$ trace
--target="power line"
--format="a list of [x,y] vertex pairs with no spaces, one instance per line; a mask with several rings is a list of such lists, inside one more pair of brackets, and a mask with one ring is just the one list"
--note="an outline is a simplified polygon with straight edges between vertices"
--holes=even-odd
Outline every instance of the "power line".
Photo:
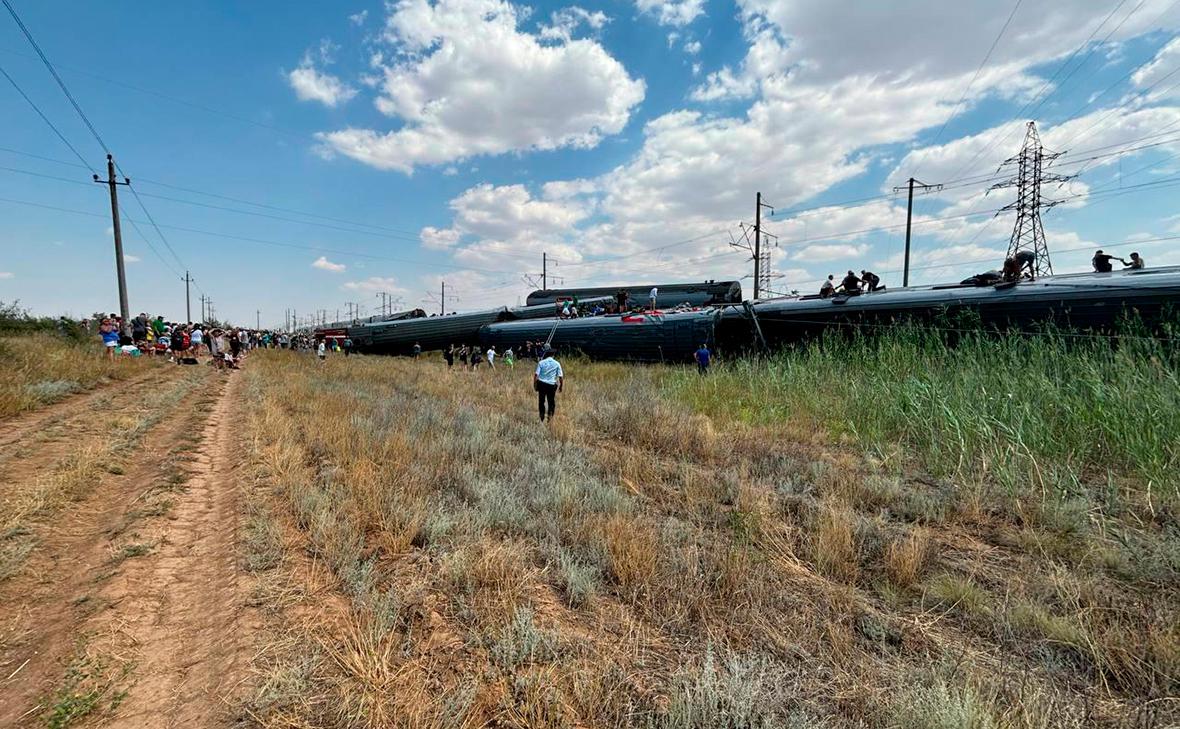
[[[1180,240],[1180,235],[1151,238],[1129,242],[1125,241],[1116,243],[1102,243],[1056,250],[1059,254],[1093,250],[1096,246],[1103,248],[1116,245],[1141,246]],[[978,263],[994,263],[995,259],[990,258],[986,259],[975,259],[928,265],[911,268],[911,271],[928,270],[951,268]],[[794,284],[822,283],[823,278],[800,281]],[[901,273],[903,269],[890,269],[877,272],[882,274]],[[997,257],[1003,254],[997,251]]]
[[[82,166],[87,169],[94,170],[91,166],[87,165],[85,159],[77,149],[73,146],[56,125],[54,125],[30,97],[24,91],[2,66],[0,66],[0,72],[21,96],[63,143],[82,162]],[[6,5],[8,0],[4,0]]]
[[[1031,108],[1035,111],[1040,109],[1043,105],[1053,94],[1060,90],[1061,86],[1055,87],[1049,94],[1044,93],[1050,88],[1054,81],[1083,48],[1085,48],[1094,38],[1101,29],[1118,11],[1123,6],[1127,0],[1121,0],[1115,7],[1091,33],[1070,55],[1066,60],[1059,65],[1051,77],[1047,80],[1033,97],[1023,105],[1016,115],[1015,114],[1010,121],[1026,118],[1026,112]],[[1001,126],[992,137],[988,144],[978,152],[964,165],[956,170],[952,177],[956,177],[968,169],[981,157],[993,148],[1001,139],[1006,140],[1012,136],[1016,128],[1011,129],[1004,133]],[[1138,5],[1127,17],[1128,18],[1138,9]],[[1155,19],[1158,21],[1163,15],[1163,13]],[[1092,103],[1098,97],[1094,97],[1089,103]],[[1079,64],[1078,69],[1086,62],[1083,60],[1083,64]],[[1033,107],[1034,102],[1038,102],[1037,106]],[[1116,28],[1110,32],[1115,32]],[[1123,22],[1126,23],[1126,17]],[[1110,34],[1106,37],[1109,38]],[[1065,79],[1068,80],[1069,76]]]
[[[163,93],[93,73],[84,69],[62,64],[56,64],[59,68],[137,92],[159,98],[192,108],[271,131],[277,132],[301,139],[306,139],[311,136],[306,133],[297,132],[274,125],[261,122],[244,117],[206,105],[190,101]],[[0,48],[0,52],[8,53],[20,57],[31,58],[32,56],[10,49]]]
[[[941,138],[948,124],[958,111],[970,90],[980,75],[998,44],[1008,28],[1024,0],[1017,0],[1010,13],[975,72],[972,78],[940,128],[934,139],[928,146],[934,146]],[[913,172],[911,178],[917,177],[920,171],[921,163]]]
[[[519,272],[479,268],[461,265],[435,263],[369,254],[352,251],[262,239],[172,225],[161,224],[165,228],[240,241],[378,260],[385,260],[423,266],[516,276]],[[1152,188],[1180,185],[1180,175],[1159,180],[1100,193],[1079,193],[1063,198],[1062,202],[1085,198],[1099,201]],[[890,230],[905,226],[901,223],[840,232],[818,237],[810,237],[784,241],[783,245],[820,242],[853,235]],[[993,208],[948,216],[927,218],[914,221],[915,226],[993,214],[1002,208]],[[0,201],[34,206],[54,210],[98,217],[104,217],[97,214],[26,201],[0,197]],[[601,261],[588,261],[576,265],[585,265],[615,262],[608,259]],[[716,233],[710,233],[694,238],[700,240]]]
[[1,0],[20,29],[73,107],[104,151],[110,154],[109,149],[62,79],[12,5],[8,0]]
[[185,265],[173,248],[150,212],[144,204],[138,193],[132,185],[128,184],[128,188],[132,193],[142,211],[145,215],[152,226],[160,237],[165,246],[180,266],[184,269]]
[[[433,263],[424,261],[377,255],[339,249],[329,248],[256,238],[168,224],[160,224],[161,228],[238,241],[280,247],[312,251],[322,253],[331,253],[344,256],[455,270],[469,270],[475,272],[511,275],[515,276],[518,272],[503,270],[487,269],[455,264]],[[0,197],[0,202],[23,205],[84,216],[103,218],[108,216],[96,213],[30,201]]]

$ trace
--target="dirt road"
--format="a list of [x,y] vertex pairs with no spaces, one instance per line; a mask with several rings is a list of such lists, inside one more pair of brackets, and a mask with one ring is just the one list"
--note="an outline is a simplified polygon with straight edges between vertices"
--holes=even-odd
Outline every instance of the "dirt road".
[[0,726],[214,727],[232,724],[227,701],[245,672],[238,627],[245,613],[236,558],[237,492],[234,424],[240,378],[201,368],[162,368],[144,381],[80,396],[0,426],[0,557],[0,696]]

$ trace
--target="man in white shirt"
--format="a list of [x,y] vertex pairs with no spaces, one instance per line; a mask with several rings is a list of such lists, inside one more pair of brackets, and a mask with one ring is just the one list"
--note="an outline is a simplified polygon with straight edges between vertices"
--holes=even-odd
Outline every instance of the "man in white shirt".
[[490,369],[494,369],[494,364],[496,353],[494,346],[490,346],[486,353],[487,361]]
[[655,312],[658,295],[658,287],[653,287],[649,294],[650,310]]
[[554,351],[546,350],[542,358],[537,364],[534,376],[534,387],[538,394],[538,408],[541,421],[545,421],[547,411],[550,421],[554,417],[556,405],[556,393],[563,389],[564,375],[562,365],[553,357]]

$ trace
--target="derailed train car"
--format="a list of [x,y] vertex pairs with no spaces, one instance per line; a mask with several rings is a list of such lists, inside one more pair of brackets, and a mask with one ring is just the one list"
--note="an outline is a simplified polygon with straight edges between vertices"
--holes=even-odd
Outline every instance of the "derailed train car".
[[601,316],[574,319],[503,322],[486,325],[479,330],[481,347],[495,346],[499,351],[509,347],[519,350],[525,342],[544,342],[551,339],[551,346],[561,353],[579,353],[594,359],[648,362],[688,362],[700,344],[715,345],[720,309],[710,309],[678,313]]
[[[685,362],[702,342],[729,353],[755,346],[776,347],[834,331],[867,330],[905,320],[945,327],[961,312],[972,312],[973,320],[988,328],[1030,328],[1051,322],[1066,328],[1110,330],[1127,314],[1134,314],[1150,326],[1158,323],[1170,308],[1180,304],[1180,266],[1153,269],[1051,276],[1037,280],[995,285],[945,284],[829,298],[810,296],[761,301],[681,313],[601,316],[565,320],[555,319],[556,306],[548,300],[518,308],[500,308],[466,314],[403,319],[348,327],[347,333],[359,351],[390,354],[408,354],[417,342],[425,351],[480,341],[481,346],[519,347],[526,341],[543,342],[551,338],[558,351],[578,351],[592,358],[643,361]],[[611,298],[588,296],[580,300],[589,305]]]
[[649,304],[649,295],[652,288],[657,288],[657,307],[672,307],[686,303],[693,307],[733,304],[739,304],[742,300],[741,284],[737,281],[719,281],[709,280],[704,282],[595,287],[585,288],[568,288],[537,290],[529,294],[525,303],[529,305],[553,304],[560,301],[576,298],[581,302],[596,297],[614,298],[621,289],[627,291],[630,303],[642,306]]
[[[420,315],[353,325],[333,336],[347,335],[353,342],[354,349],[360,352],[399,355],[411,354],[416,343],[425,351],[439,350],[451,345],[473,344],[478,341],[480,328],[493,322],[544,319],[554,320],[556,309],[551,303],[540,305],[510,308],[504,307],[470,313],[430,316]],[[588,304],[607,302],[608,297],[586,299]]]
[[449,345],[475,341],[480,327],[495,322],[506,316],[508,311],[505,306],[496,309],[467,313],[414,318],[349,327],[347,333],[357,351],[368,353],[399,355],[411,354],[416,343],[424,351],[442,349]]
[[1067,274],[995,285],[947,284],[826,298],[816,296],[760,301],[747,309],[729,308],[719,326],[722,344],[730,349],[753,342],[759,331],[770,347],[808,339],[829,331],[867,330],[901,321],[945,326],[967,311],[983,328],[1030,329],[1052,323],[1066,329],[1110,331],[1127,315],[1134,315],[1151,328],[1180,303],[1180,266],[1104,273]]

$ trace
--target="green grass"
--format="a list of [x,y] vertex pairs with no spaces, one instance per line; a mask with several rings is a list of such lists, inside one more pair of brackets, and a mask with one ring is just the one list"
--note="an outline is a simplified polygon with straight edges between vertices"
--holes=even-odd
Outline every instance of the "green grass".
[[[832,374],[835,352],[823,345],[761,361],[727,363],[706,378],[678,368],[567,361],[567,382],[554,423],[537,424],[528,371],[446,372],[437,362],[367,357],[319,362],[289,353],[257,353],[246,370],[247,454],[257,481],[244,530],[259,585],[274,585],[277,627],[269,637],[284,662],[259,661],[265,686],[285,686],[308,665],[318,665],[316,687],[267,707],[261,725],[387,726],[391,716],[412,715],[421,726],[891,727],[1004,729],[1114,727],[1152,697],[1173,695],[1180,679],[1175,512],[1132,448],[1126,434],[1095,435],[1101,447],[1082,447],[1086,413],[1044,412],[1013,402],[1028,420],[984,432],[982,423],[1008,416],[967,412],[966,378],[1008,377],[986,359],[998,351],[1022,378],[1048,371],[1047,355],[1018,342],[968,341],[955,348],[901,336],[851,344],[862,360]],[[898,382],[923,380],[950,412],[917,425],[904,419],[917,406]],[[1176,398],[1139,370],[1153,366],[1148,358],[1124,363],[1146,397]],[[1088,349],[1102,378],[1128,351]],[[956,417],[970,437],[927,444],[924,438],[946,437]],[[1063,368],[1085,360],[1082,349],[1062,344]],[[869,406],[877,409],[855,422],[833,416]]]
[[102,714],[113,712],[128,695],[128,690],[119,686],[127,678],[134,666],[128,662],[114,667],[108,659],[81,654],[68,666],[63,683],[49,701],[48,708],[42,718],[49,729],[64,729],[96,713]]
[[1106,339],[1073,338],[1063,334],[1021,337],[966,336],[949,348],[938,334],[915,328],[903,328],[875,337],[831,338],[764,359],[737,359],[702,379],[685,368],[666,382],[669,393],[695,411],[751,423],[788,423],[825,429],[837,439],[846,435],[885,456],[903,452],[933,474],[977,482],[989,481],[1011,490],[1042,487],[1068,491],[1097,476],[1134,474],[1144,486],[1152,483],[1156,498],[1176,503],[1180,458],[1180,363],[1169,343],[1130,338],[1113,345]]

